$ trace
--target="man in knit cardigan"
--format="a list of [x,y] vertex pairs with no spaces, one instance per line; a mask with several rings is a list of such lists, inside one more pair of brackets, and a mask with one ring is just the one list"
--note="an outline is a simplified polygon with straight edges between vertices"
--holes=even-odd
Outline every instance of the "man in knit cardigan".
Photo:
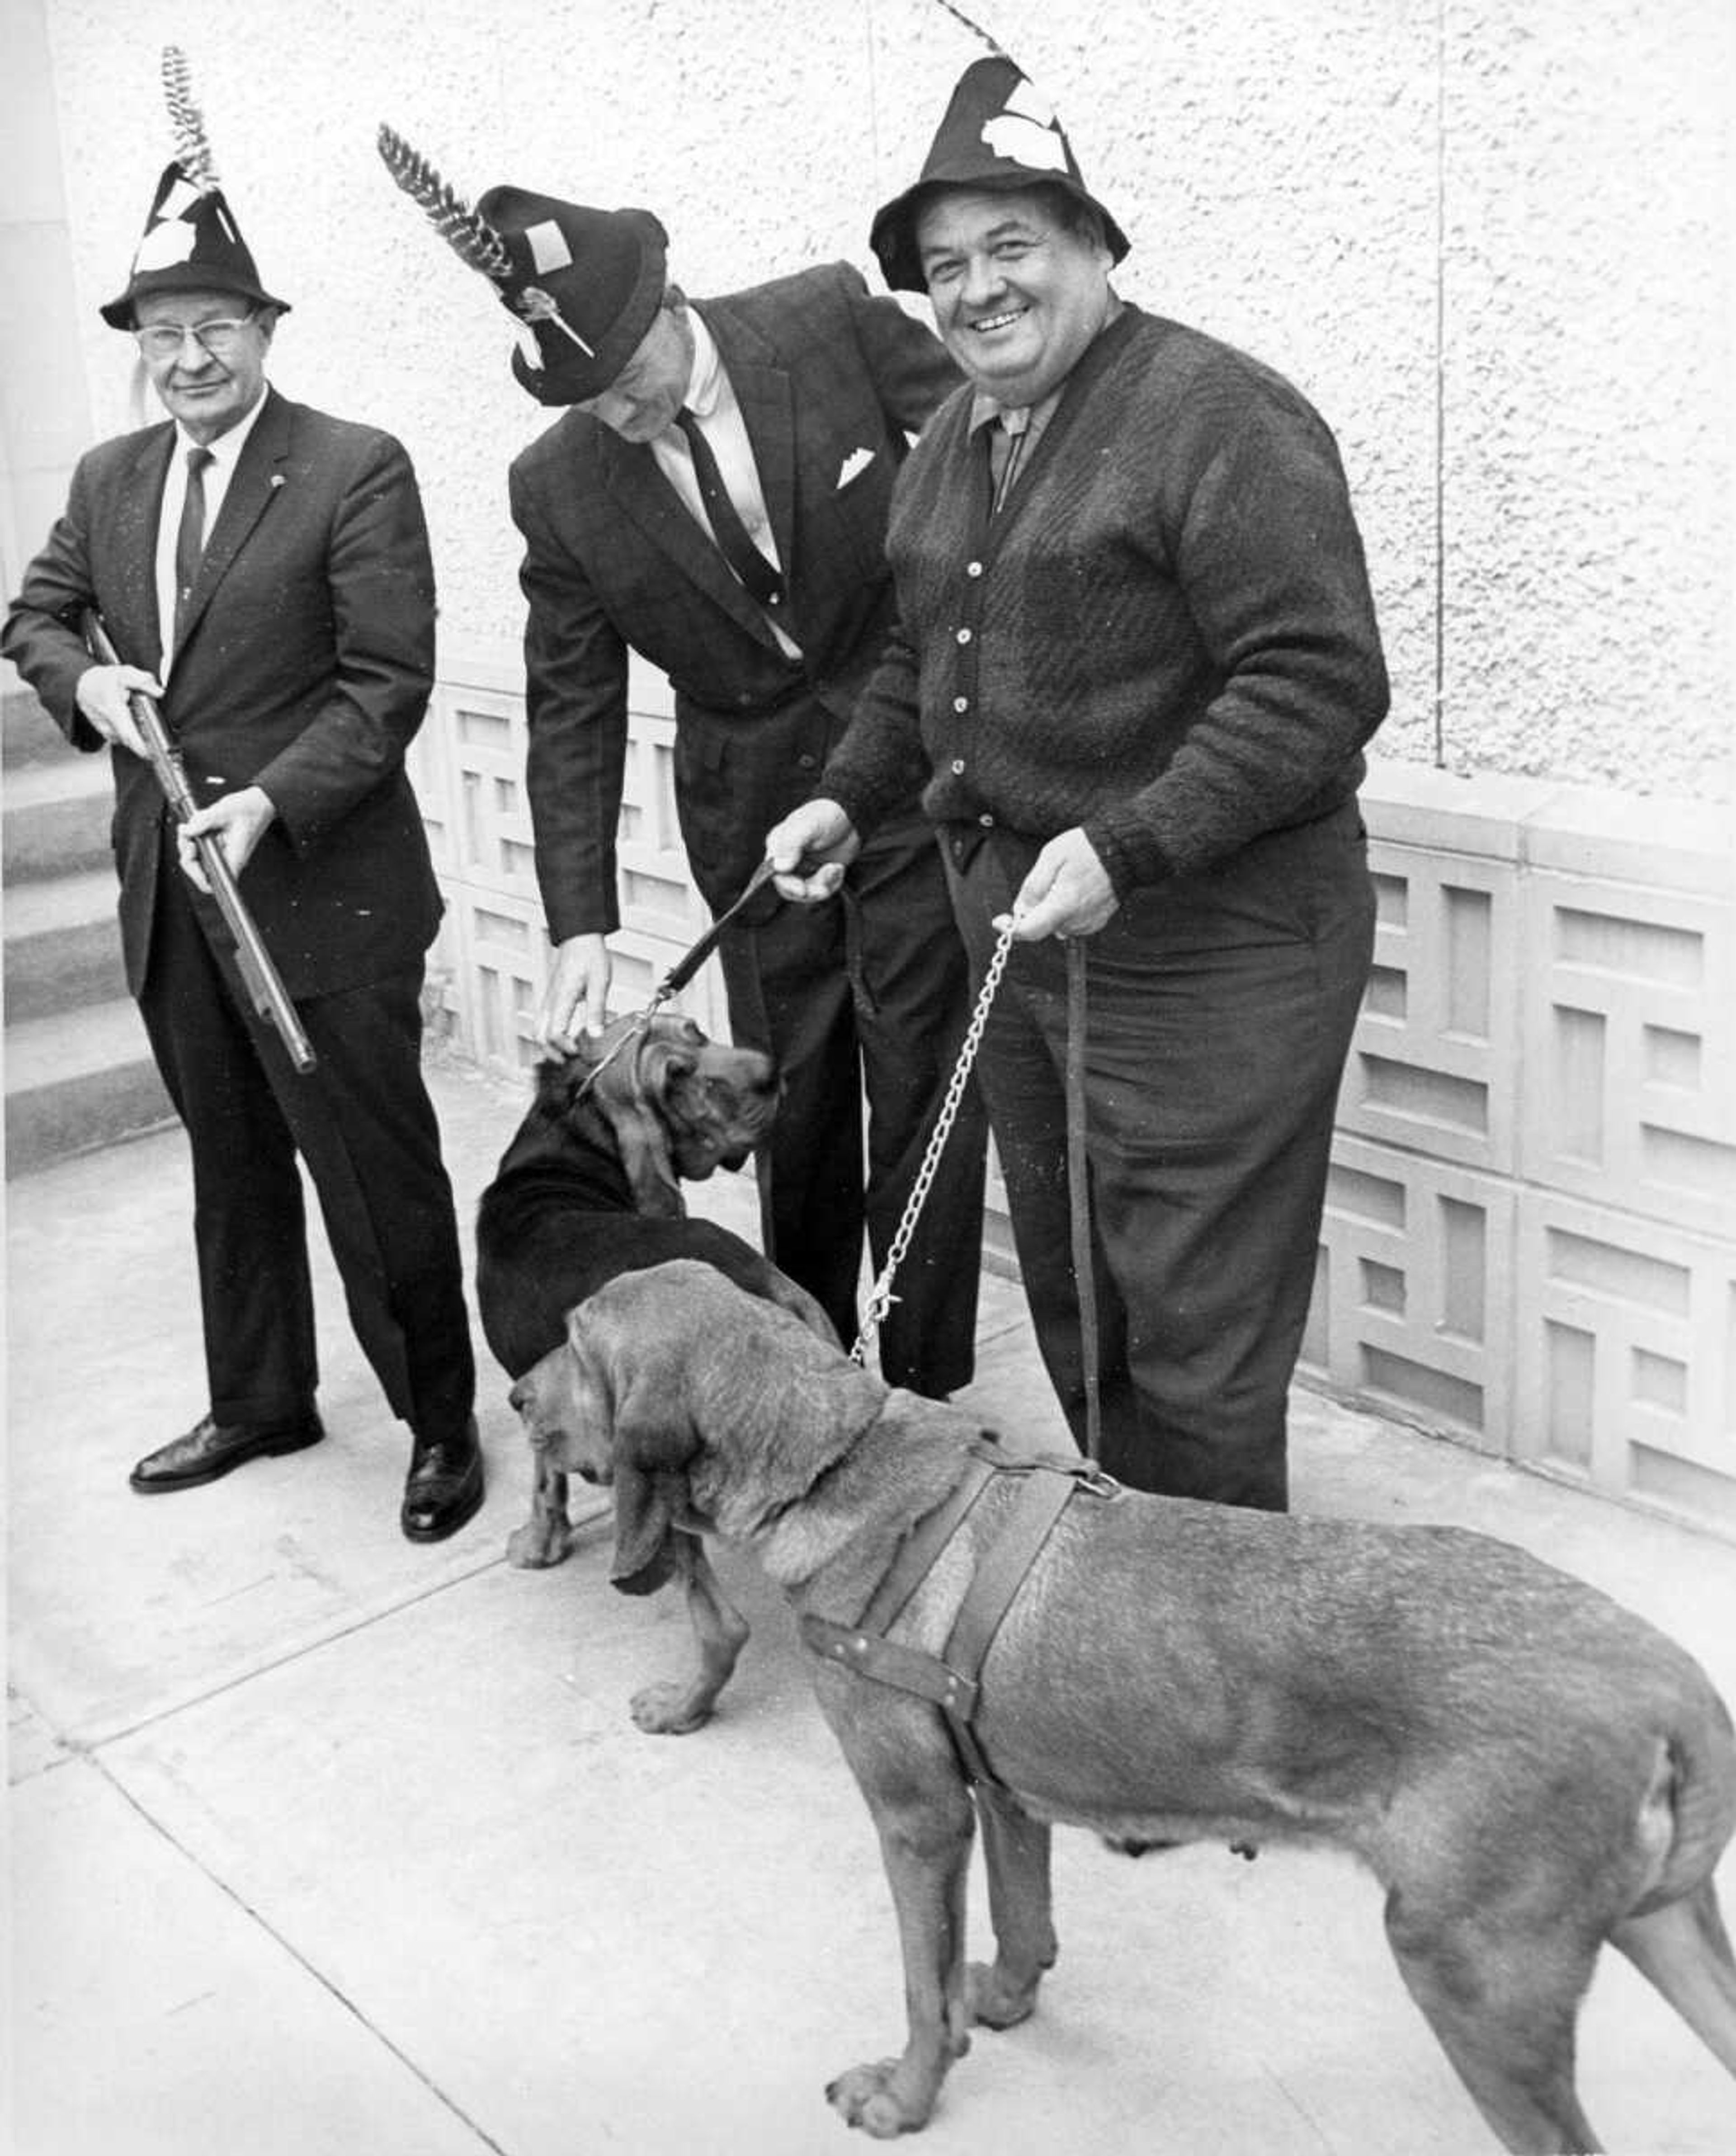
[[1009,60],[979,60],[962,77],[918,182],[879,212],[871,238],[890,285],[928,292],[941,336],[970,379],[937,413],[899,479],[888,532],[901,624],[815,791],[767,840],[787,897],[817,897],[913,778],[942,837],[954,910],[978,978],[1009,916],[1015,936],[978,1067],[1003,1169],[1025,1286],[1049,1373],[1076,1435],[1085,1437],[1086,1373],[1071,1241],[1065,1114],[1067,939],[1086,947],[1085,1073],[1104,1467],[1132,1486],[1276,1510],[1287,1505],[1286,1399],[1310,1298],[1336,1093],[1372,954],[1373,902],[1355,790],[1389,692],[1362,550],[1333,436],[1293,387],[1242,353],[1119,300],[1109,278],[1127,242],[1086,187],[1051,109]]

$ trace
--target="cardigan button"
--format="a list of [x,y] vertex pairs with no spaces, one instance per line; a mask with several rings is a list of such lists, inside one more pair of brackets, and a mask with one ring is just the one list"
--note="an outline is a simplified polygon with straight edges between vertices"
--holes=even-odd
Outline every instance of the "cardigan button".
[[963,758],[955,758],[951,762],[950,769],[953,775],[963,775],[967,767]]
[[957,632],[956,640],[961,646],[971,643],[973,632],[968,627],[962,627]]

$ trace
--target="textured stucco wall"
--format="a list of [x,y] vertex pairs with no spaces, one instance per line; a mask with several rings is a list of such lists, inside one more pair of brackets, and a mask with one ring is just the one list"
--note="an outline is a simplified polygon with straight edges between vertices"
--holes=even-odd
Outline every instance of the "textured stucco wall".
[[[1366,532],[1395,684],[1389,754],[1495,769],[1728,799],[1733,706],[1729,85],[1736,23],[1728,0],[1677,0],[1667,10],[1582,0],[1258,0],[1204,11],[1108,0],[977,0],[976,12],[1058,100],[1087,175],[1130,234],[1124,292],[1247,346],[1292,376],[1338,432]],[[675,271],[696,295],[837,254],[864,266],[871,208],[915,173],[955,73],[979,49],[932,0],[47,0],[84,335],[80,351],[100,426],[126,424],[136,387],[127,350],[91,316],[120,280],[170,141],[156,80],[163,42],[187,49],[227,189],[268,281],[293,300],[274,372],[288,393],[393,427],[417,459],[436,541],[445,634],[456,645],[512,640],[520,624],[504,467],[547,419],[508,377],[506,318],[389,184],[372,141],[388,118],[469,195],[506,178],[583,200],[652,205],[672,230]]]

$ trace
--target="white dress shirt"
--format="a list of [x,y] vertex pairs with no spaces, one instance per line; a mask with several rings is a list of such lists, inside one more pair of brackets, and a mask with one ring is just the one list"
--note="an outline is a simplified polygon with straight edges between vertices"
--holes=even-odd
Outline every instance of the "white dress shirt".
[[[175,557],[178,528],[187,484],[187,452],[198,445],[177,422],[160,512],[155,559],[155,580],[162,649],[158,679],[166,680],[172,663],[177,588]],[[262,411],[266,393],[263,388],[259,398],[241,421],[206,445],[213,459],[203,469],[205,508],[204,536],[208,545],[243,446]]]
[[[693,333],[694,357],[684,403],[697,420],[717,462],[721,475],[743,525],[757,548],[775,568],[783,568],[743,417],[712,336],[696,311],[689,308],[687,317]],[[673,424],[650,444],[655,458],[709,540],[716,541],[705,509],[687,441]],[[780,624],[766,616],[786,658],[799,659],[801,651]]]

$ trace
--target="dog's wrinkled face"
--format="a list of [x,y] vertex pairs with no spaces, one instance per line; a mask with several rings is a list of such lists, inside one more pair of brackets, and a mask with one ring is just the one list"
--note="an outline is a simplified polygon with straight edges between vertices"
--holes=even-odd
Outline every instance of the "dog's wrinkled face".
[[614,1021],[600,1035],[583,1034],[573,1055],[545,1061],[538,1070],[538,1101],[547,1113],[558,1120],[593,1109],[609,1123],[639,1210],[664,1214],[681,1214],[680,1180],[705,1180],[719,1167],[740,1168],[767,1134],[778,1107],[780,1088],[775,1064],[761,1051],[715,1043],[691,1019],[661,1013],[647,1021],[635,1017]]
[[714,1043],[689,1019],[655,1019],[638,1050],[638,1080],[645,1097],[660,1104],[677,1174],[687,1180],[705,1179],[718,1167],[741,1168],[768,1132],[777,1110],[781,1086],[773,1059],[758,1050]]

